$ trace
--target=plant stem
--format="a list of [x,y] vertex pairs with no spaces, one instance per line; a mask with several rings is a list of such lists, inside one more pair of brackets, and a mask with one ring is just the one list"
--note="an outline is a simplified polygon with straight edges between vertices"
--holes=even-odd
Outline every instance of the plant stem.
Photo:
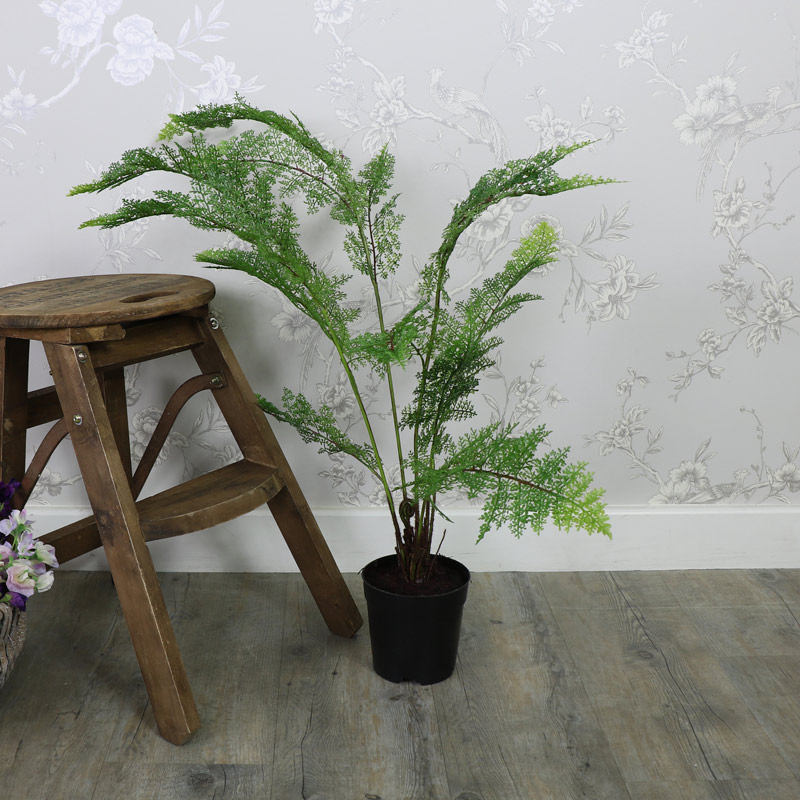
[[[368,246],[362,228],[358,226],[362,241],[372,266],[371,271],[371,281],[376,304],[376,311],[381,333],[385,335],[386,331],[383,313],[383,305],[377,278],[377,271],[378,259],[374,236],[372,213],[372,197],[370,192],[367,215],[370,242]],[[391,366],[387,360],[386,367],[387,380],[389,392],[401,478],[403,498],[407,498],[408,494],[404,459],[400,435],[399,420]]]

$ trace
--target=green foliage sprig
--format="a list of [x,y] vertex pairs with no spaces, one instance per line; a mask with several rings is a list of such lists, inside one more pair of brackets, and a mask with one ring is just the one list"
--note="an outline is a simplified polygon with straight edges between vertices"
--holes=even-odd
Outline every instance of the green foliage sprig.
[[[84,226],[114,227],[146,217],[166,215],[182,218],[200,229],[233,232],[248,248],[212,248],[197,254],[196,259],[215,267],[239,270],[265,281],[316,323],[335,348],[362,417],[368,442],[358,445],[340,428],[330,407],[314,408],[307,398],[285,389],[281,408],[258,396],[263,411],[293,426],[305,441],[317,444],[323,453],[345,453],[357,459],[381,482],[387,499],[399,560],[409,581],[422,580],[429,571],[438,496],[453,489],[484,500],[480,539],[491,529],[506,525],[517,536],[529,528],[539,533],[549,518],[561,529],[576,528],[611,535],[602,497],[584,463],[568,463],[568,450],[544,449],[548,433],[543,427],[522,434],[496,421],[453,440],[447,426],[476,416],[471,398],[502,340],[496,330],[537,295],[516,289],[532,271],[556,258],[556,232],[544,222],[522,240],[504,267],[471,290],[467,298],[454,303],[446,292],[450,261],[459,237],[488,209],[504,200],[532,195],[545,196],[609,181],[584,175],[561,179],[553,166],[585,144],[554,148],[487,172],[454,209],[439,246],[421,270],[421,302],[391,324],[385,317],[380,285],[400,264],[398,196],[390,194],[395,160],[385,147],[356,174],[343,152],[325,147],[298,119],[255,108],[239,97],[232,104],[204,106],[172,117],[159,136],[162,144],[128,151],[93,182],[75,187],[70,194],[101,191],[158,170],[189,179],[187,191],[157,190],[147,199],[125,199],[118,209],[85,222]],[[293,198],[301,199],[309,215],[325,209],[345,230],[343,242],[354,275],[330,275],[303,249]],[[400,486],[390,484],[386,457],[380,450],[359,382],[360,368],[384,377],[390,402]],[[346,296],[346,284],[357,274],[368,282],[378,320],[378,330],[356,334],[353,329],[363,310]],[[417,385],[404,409],[398,403],[392,371],[415,364]],[[260,130],[245,129],[212,143],[208,132],[242,122],[257,123]]]

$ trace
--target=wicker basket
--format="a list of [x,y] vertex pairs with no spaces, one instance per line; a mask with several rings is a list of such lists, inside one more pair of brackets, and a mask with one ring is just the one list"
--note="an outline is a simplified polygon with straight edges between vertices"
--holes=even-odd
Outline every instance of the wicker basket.
[[24,646],[27,623],[26,613],[5,603],[0,603],[0,689],[2,687],[12,672],[15,661]]

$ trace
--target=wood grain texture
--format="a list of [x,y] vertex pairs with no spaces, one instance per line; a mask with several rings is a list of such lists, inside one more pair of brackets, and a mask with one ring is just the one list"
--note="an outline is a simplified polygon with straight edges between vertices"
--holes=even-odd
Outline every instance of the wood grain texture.
[[210,281],[196,277],[166,274],[116,274],[72,277],[14,285],[0,289],[0,328],[48,329],[92,327],[157,318],[206,305],[214,297],[215,287]]
[[[627,782],[658,781],[686,782],[740,778],[791,777],[785,762],[774,750],[764,732],[750,713],[742,709],[741,698],[684,610],[667,608],[643,610],[621,590],[614,610],[556,609],[556,617],[574,656]],[[686,582],[694,584],[697,576],[692,575]]]
[[[271,798],[334,800],[341,798],[396,798],[400,800],[444,800],[448,797],[431,688],[405,684],[401,685],[385,682],[372,672],[368,636],[359,634],[351,642],[330,635],[316,613],[309,593],[296,581],[290,586],[284,637]],[[359,577],[349,576],[350,590],[357,596],[361,590]]]
[[442,728],[448,764],[448,777],[453,795],[524,800],[529,797],[566,799],[590,797],[624,800],[627,792],[603,731],[541,587],[534,575],[489,573],[472,586],[465,610],[465,625],[455,678],[434,688],[438,719]]
[[[751,613],[752,605],[729,605],[733,599],[752,604],[764,571],[706,575],[711,589],[701,589],[703,575],[692,573],[582,574],[474,574],[465,610],[463,638],[456,674],[445,683],[428,687],[384,682],[372,672],[367,633],[345,640],[330,633],[300,575],[171,574],[159,576],[167,610],[181,647],[204,723],[190,743],[174,748],[155,734],[151,711],[109,574],[61,571],[52,590],[30,602],[28,643],[0,696],[0,785],[7,794],[32,800],[229,798],[253,800],[796,800],[800,797],[800,673],[796,654],[726,656],[720,631],[712,641],[692,615],[701,601],[730,603],[705,609]],[[800,584],[800,570],[772,572],[768,604],[761,625],[781,629],[781,610]],[[348,574],[346,584],[364,610],[359,577]],[[670,600],[665,585],[677,596],[694,598],[686,609]],[[759,641],[775,640],[764,630]]]
[[204,724],[189,743],[178,748],[154,734],[153,712],[145,692],[140,690],[130,713],[118,716],[110,740],[110,752],[121,754],[141,765],[174,764],[209,764],[254,765],[270,763],[275,746],[274,735],[287,590],[290,580],[288,575],[247,574],[233,577],[222,573],[194,574],[181,573],[161,575],[162,591],[176,637],[179,642],[201,716],[214,722],[210,727]]
[[[116,275],[80,277],[23,284],[0,290],[0,329],[20,338],[0,338],[0,456],[4,478],[21,477],[23,485],[14,502],[24,504],[57,444],[69,433],[94,516],[46,535],[44,541],[53,545],[62,564],[102,543],[159,731],[170,743],[183,744],[199,729],[200,721],[188,678],[146,541],[187,533],[221,524],[267,503],[330,629],[349,637],[359,628],[362,619],[301,491],[231,349],[208,315],[208,302],[216,293],[211,281],[175,275]],[[181,407],[202,388],[217,392],[220,408],[245,459],[166,490],[139,503],[135,501]],[[170,399],[134,474],[132,473],[123,365],[192,349],[199,364],[211,364],[213,369],[184,383]],[[29,344],[26,338],[41,338],[55,385],[28,396],[27,378]],[[37,424],[59,412],[63,415],[43,441],[25,473],[25,443],[30,400]]]
[[6,482],[24,475],[28,421],[27,392],[28,388],[29,358],[29,341],[0,338],[0,424],[3,428],[0,432],[0,479]]
[[118,596],[162,736],[175,743],[183,743],[198,729],[200,722],[178,646],[168,617],[150,554],[145,542],[126,472],[116,448],[113,430],[103,403],[99,385],[90,359],[80,361],[78,348],[48,343],[44,346],[71,435],[72,442],[110,568],[114,576]]
[[288,462],[263,412],[256,402],[255,394],[222,331],[211,325],[209,319],[198,320],[198,326],[204,337],[204,343],[191,351],[203,374],[221,374],[225,384],[214,392],[214,396],[245,459],[255,463],[277,467],[286,485],[286,490],[277,494],[269,503],[269,508],[294,559],[331,631],[345,637],[353,636],[364,621],[349,592],[322,533]]

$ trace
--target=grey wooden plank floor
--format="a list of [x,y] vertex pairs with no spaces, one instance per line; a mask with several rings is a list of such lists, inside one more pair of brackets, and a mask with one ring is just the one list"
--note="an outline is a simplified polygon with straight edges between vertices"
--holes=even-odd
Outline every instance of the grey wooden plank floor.
[[[216,798],[254,800],[600,800],[800,800],[800,570],[586,573],[476,573],[467,604],[457,671],[447,682],[429,687],[384,682],[371,672],[368,634],[345,641],[329,634],[298,575],[166,574],[161,581],[204,724],[192,742],[177,748],[159,738],[108,574],[60,571],[54,590],[31,601],[28,640],[13,676],[0,692],[0,796],[22,800],[75,800]],[[363,610],[360,579],[346,577]]]

